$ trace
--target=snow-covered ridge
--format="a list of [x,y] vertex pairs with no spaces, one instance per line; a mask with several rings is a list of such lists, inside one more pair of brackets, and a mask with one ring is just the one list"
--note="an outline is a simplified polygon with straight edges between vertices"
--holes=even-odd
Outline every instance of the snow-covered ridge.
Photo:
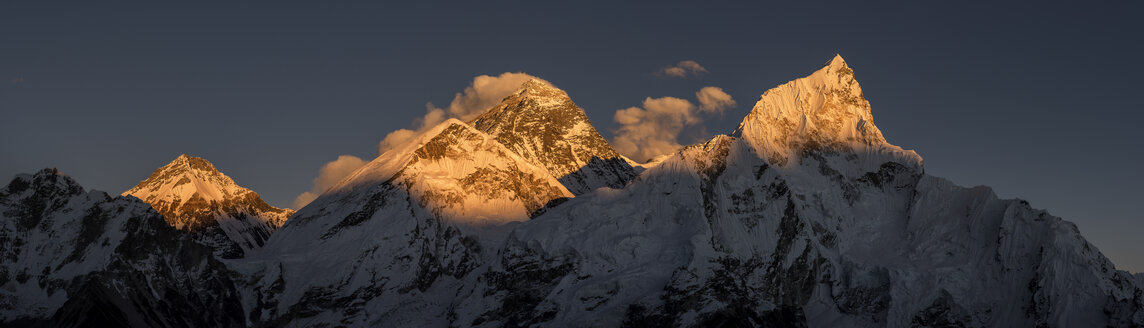
[[151,205],[175,228],[199,233],[203,242],[216,246],[224,257],[237,257],[263,245],[270,234],[280,227],[294,210],[275,208],[265,203],[257,193],[236,184],[231,178],[220,172],[209,161],[183,154],[168,164],[155,170],[150,176],[121,195],[136,197]]

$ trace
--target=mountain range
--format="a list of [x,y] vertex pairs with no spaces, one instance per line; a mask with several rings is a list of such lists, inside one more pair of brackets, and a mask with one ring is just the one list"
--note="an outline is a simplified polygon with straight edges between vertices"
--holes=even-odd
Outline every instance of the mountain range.
[[272,207],[200,158],[182,155],[118,197],[86,190],[54,168],[14,178],[0,193],[0,326],[311,327],[317,326],[612,327],[822,327],[1144,326],[1144,277],[1119,270],[1080,234],[1075,225],[1015,199],[1000,199],[987,187],[965,188],[925,173],[922,157],[889,143],[874,123],[871,108],[847,63],[838,55],[812,74],[766,91],[733,133],[718,136],[641,165],[616,153],[564,91],[535,78],[472,121],[447,120],[369,162],[296,212]]

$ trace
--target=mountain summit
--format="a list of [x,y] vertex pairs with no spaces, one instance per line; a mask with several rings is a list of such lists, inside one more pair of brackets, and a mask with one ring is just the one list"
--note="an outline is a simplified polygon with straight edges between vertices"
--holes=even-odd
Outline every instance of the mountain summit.
[[279,228],[294,211],[287,209],[275,208],[264,202],[257,193],[238,185],[229,177],[220,172],[209,161],[183,154],[168,164],[154,171],[152,175],[121,195],[134,196],[149,204],[165,218],[174,228],[199,233],[202,242],[216,247],[219,255],[227,258],[240,257],[245,253],[262,246],[273,231]]
[[494,137],[499,142],[534,165],[544,168],[570,191],[577,195],[583,194],[600,187],[620,188],[636,175],[634,170],[595,129],[582,109],[578,107],[564,91],[541,79],[530,79],[521,85],[520,89],[469,123],[475,128]]
[[807,150],[828,149],[848,151],[872,147],[887,147],[901,149],[887,144],[880,130],[874,125],[870,103],[864,98],[862,90],[854,76],[854,72],[838,54],[823,67],[809,76],[800,78],[766,91],[738,127],[739,135],[771,163],[784,165],[798,158],[801,152]]

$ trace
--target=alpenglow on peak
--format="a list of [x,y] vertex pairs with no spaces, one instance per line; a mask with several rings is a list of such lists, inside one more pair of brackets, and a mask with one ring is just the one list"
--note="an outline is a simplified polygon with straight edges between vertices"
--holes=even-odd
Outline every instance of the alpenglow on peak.
[[475,128],[494,137],[504,146],[534,165],[544,168],[570,191],[578,195],[603,187],[621,188],[635,175],[635,171],[594,128],[584,111],[573,102],[566,92],[543,80],[534,78],[523,82],[519,89],[469,123]]
[[200,241],[215,246],[219,255],[228,258],[241,257],[244,253],[262,246],[271,233],[280,227],[293,212],[289,209],[276,208],[264,202],[257,193],[238,185],[229,177],[217,170],[212,163],[204,159],[183,154],[168,164],[155,170],[149,177],[121,195],[136,197],[153,207],[172,227],[196,233]]
[[870,103],[864,98],[862,90],[854,76],[854,72],[840,55],[836,55],[824,67],[806,77],[795,80],[766,91],[740,125],[737,132],[763,157],[772,163],[784,165],[796,160],[801,151],[809,149],[852,149],[875,146],[888,146],[880,130],[874,125]]

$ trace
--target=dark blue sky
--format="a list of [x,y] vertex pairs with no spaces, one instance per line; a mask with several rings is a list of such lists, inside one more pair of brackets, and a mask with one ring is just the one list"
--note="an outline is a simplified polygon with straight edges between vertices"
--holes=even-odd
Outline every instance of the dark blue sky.
[[[1002,197],[1020,197],[1078,224],[1082,232],[1121,268],[1144,272],[1142,192],[1144,159],[1135,126],[1141,123],[1144,68],[1140,64],[1144,26],[1140,1],[1092,4],[916,2],[886,3],[647,3],[569,4],[488,2],[397,4],[345,1],[308,4],[265,2],[171,4],[158,2],[99,4],[95,2],[3,1],[0,12],[0,176],[56,166],[90,188],[120,193],[183,152],[203,157],[275,205],[286,206],[310,185],[320,166],[344,153],[372,159],[379,139],[424,114],[425,102],[445,105],[477,75],[524,72],[545,78],[568,92],[606,137],[612,137],[614,111],[639,104],[646,97],[692,97],[701,86],[721,86],[739,105],[705,124],[710,133],[729,133],[764,90],[810,73],[838,52],[848,60],[872,105],[876,123],[892,143],[918,151],[926,160],[927,172],[966,185],[990,184]],[[696,79],[661,79],[653,72],[680,60],[696,60],[710,71]]]

